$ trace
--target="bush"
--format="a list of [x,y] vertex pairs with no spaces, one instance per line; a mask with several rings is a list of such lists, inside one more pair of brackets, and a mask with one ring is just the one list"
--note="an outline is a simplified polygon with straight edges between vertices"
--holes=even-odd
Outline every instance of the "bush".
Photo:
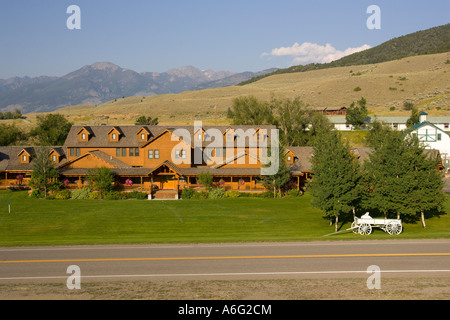
[[296,190],[289,190],[288,192],[288,196],[291,197],[300,197],[303,193],[302,191]]
[[225,197],[230,198],[238,198],[240,195],[241,194],[237,191],[226,191],[225,193]]
[[356,93],[357,92],[363,90],[358,86],[353,89]]
[[122,193],[118,191],[110,191],[102,193],[102,195],[104,200],[122,200],[127,198],[127,195]]
[[182,191],[181,196],[182,199],[191,199],[195,197],[196,191],[192,189],[188,188],[184,188]]
[[211,199],[220,199],[225,197],[225,190],[222,188],[213,188],[208,194],[208,198]]
[[257,196],[259,197],[264,198],[273,198],[274,196],[273,192],[270,191],[266,191],[261,193]]
[[147,199],[147,195],[148,194],[137,191],[132,191],[127,194],[128,199],[137,199],[142,200]]
[[100,195],[97,191],[93,191],[89,193],[89,195],[88,199],[95,200],[100,199]]
[[59,191],[54,194],[54,198],[58,200],[66,200],[71,198],[71,194],[70,190],[66,189],[64,190]]
[[90,194],[90,190],[87,188],[83,188],[81,189],[77,189],[73,191],[71,195],[72,199],[89,199]]
[[195,192],[193,195],[192,199],[207,199],[208,197],[208,193],[205,191],[201,191],[199,192]]
[[31,194],[30,195],[31,199],[32,198],[40,199],[44,197],[44,193],[42,191],[38,190],[33,190]]

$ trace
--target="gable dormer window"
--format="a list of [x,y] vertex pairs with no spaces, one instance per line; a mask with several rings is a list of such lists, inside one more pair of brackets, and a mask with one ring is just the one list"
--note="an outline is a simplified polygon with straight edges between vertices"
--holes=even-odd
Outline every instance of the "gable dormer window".
[[31,159],[31,155],[30,150],[22,149],[20,153],[16,156],[19,158],[20,163],[30,163]]
[[114,127],[107,133],[109,136],[109,141],[112,142],[118,142],[120,138],[121,132],[115,127]]
[[77,133],[79,142],[87,142],[89,139],[90,131],[85,127],[82,127]]
[[151,134],[149,130],[145,127],[141,127],[136,133],[139,142],[144,142],[148,141],[148,139]]

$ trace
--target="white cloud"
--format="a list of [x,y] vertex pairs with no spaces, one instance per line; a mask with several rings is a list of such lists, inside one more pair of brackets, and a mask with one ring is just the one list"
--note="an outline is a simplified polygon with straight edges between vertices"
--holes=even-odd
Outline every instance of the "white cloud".
[[293,57],[292,64],[305,64],[314,62],[315,63],[325,63],[333,61],[356,52],[362,51],[371,48],[370,46],[366,44],[356,48],[348,48],[343,51],[338,50],[328,43],[324,46],[315,43],[305,42],[301,44],[295,43],[290,47],[283,47],[272,49],[270,53],[263,53],[262,56],[289,56]]

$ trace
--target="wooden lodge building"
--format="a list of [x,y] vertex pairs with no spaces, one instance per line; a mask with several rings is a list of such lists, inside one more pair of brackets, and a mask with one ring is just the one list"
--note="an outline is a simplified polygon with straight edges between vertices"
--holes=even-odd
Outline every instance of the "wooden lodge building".
[[[109,167],[116,175],[116,187],[123,192],[135,190],[152,194],[167,189],[177,194],[183,188],[202,188],[197,179],[200,173],[208,172],[212,175],[214,184],[223,187],[227,190],[235,190],[245,192],[265,191],[261,181],[262,153],[270,149],[271,133],[275,126],[208,126],[204,127],[186,126],[72,126],[63,146],[47,147],[49,151],[48,155],[60,174],[60,180],[70,189],[82,188],[86,181],[89,169],[97,167]],[[0,146],[0,188],[26,187],[33,169],[33,161],[39,148],[35,146]],[[309,160],[313,147],[291,147],[286,150],[285,160],[291,169],[292,182],[299,190],[309,178],[311,167]]]

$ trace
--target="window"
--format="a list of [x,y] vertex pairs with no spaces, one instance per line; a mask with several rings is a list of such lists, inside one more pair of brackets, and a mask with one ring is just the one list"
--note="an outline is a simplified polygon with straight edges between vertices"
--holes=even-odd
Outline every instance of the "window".
[[139,157],[140,153],[139,155],[139,148],[134,148],[134,153],[135,157]]
[[126,148],[116,148],[116,157],[126,157]]
[[291,158],[290,154],[288,157],[287,155],[287,161],[290,162],[292,161]]
[[437,141],[441,141],[441,135],[439,132],[437,135]]
[[114,132],[111,137],[112,137],[112,140],[116,140],[117,136]]
[[449,127],[449,123],[445,123],[444,126],[445,129],[448,129]]
[[53,162],[57,162],[57,156],[56,155],[52,155],[52,160]]
[[134,157],[134,148],[129,148],[129,155],[130,157]]
[[80,156],[80,148],[69,148],[69,152],[71,157],[78,156],[76,157]]
[[145,135],[143,132],[141,135],[141,140],[147,140],[145,139]]
[[159,150],[148,150],[148,159],[159,159]]
[[186,159],[186,150],[175,150],[175,159]]
[[23,162],[27,162],[27,157],[28,156],[24,155],[23,154],[22,159]]
[[202,138],[202,133],[199,133],[198,136],[198,140],[200,140],[201,142]]
[[86,140],[86,134],[84,133],[82,133],[81,138],[82,140]]

